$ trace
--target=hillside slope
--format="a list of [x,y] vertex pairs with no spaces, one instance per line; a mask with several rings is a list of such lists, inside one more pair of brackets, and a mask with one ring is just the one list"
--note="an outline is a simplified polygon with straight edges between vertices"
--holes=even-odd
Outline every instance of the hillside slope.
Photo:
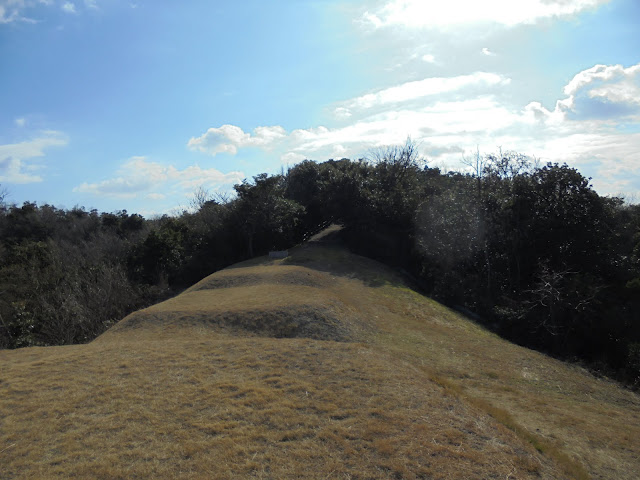
[[431,300],[414,292],[391,270],[331,243],[331,230],[282,260],[254,259],[213,274],[173,299],[132,314],[89,345],[0,351],[0,479],[29,478],[471,478],[635,478],[640,468],[640,397],[608,381],[595,378],[583,370],[509,343]]

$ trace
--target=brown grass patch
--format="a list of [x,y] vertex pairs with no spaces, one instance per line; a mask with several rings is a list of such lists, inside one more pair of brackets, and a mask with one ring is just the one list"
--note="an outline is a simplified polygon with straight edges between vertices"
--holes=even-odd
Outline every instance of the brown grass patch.
[[[3,415],[0,445],[14,445],[0,454],[4,478],[130,478],[135,476],[173,478],[299,477],[386,478],[397,474],[405,478],[506,475],[514,468],[525,478],[530,475],[518,466],[537,454],[517,446],[517,438],[489,424],[468,424],[474,413],[456,399],[444,396],[390,358],[380,357],[366,345],[294,339],[234,339],[210,337],[206,342],[192,342],[182,337],[160,342],[148,340],[137,343],[98,343],[70,349],[48,348],[40,366],[21,357],[22,351],[3,353],[5,364],[0,402]],[[487,464],[485,454],[496,460]]]
[[396,317],[395,330],[380,331],[375,341],[419,368],[425,369],[431,379],[441,386],[447,394],[457,397],[485,412],[552,460],[568,478],[618,478],[633,479],[640,468],[640,397],[608,380],[595,378],[583,369],[558,361],[536,352],[508,343],[457,314],[407,289],[385,287],[378,298],[388,309],[387,318]]
[[303,286],[321,288],[326,288],[332,285],[331,278],[310,269],[291,265],[280,265],[276,268],[272,265],[259,265],[251,267],[226,269],[209,276],[189,288],[186,292],[190,292],[202,290],[250,286],[262,284]]
[[209,329],[227,334],[243,336],[266,336],[280,338],[310,338],[321,340],[345,341],[352,338],[351,328],[355,321],[344,321],[349,314],[343,303],[327,294],[326,290],[311,286],[272,284],[251,284],[244,287],[228,287],[216,289],[203,288],[193,289],[166,301],[131,314],[108,331],[97,341],[103,341],[115,335],[144,336],[151,334],[155,337],[175,334],[176,330],[189,329]]

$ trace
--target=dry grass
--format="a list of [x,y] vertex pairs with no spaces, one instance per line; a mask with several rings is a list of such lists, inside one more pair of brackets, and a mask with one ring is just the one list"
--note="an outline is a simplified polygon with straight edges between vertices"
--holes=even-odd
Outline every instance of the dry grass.
[[[129,315],[97,341],[110,341],[111,337],[119,335],[148,337],[151,333],[157,339],[186,329],[205,328],[232,335],[252,336],[256,335],[281,338],[302,337],[323,340],[346,340],[351,338],[350,329],[357,321],[346,322],[347,308],[338,300],[332,297],[327,290],[316,287],[274,284],[263,284],[214,289],[202,288],[187,291],[179,296]],[[246,278],[250,273],[242,272],[239,278]],[[225,281],[229,275],[224,272],[220,277]],[[210,284],[216,281],[215,276],[208,279]]]
[[313,270],[297,266],[281,265],[276,270],[270,265],[258,265],[253,267],[244,267],[239,272],[237,267],[221,271],[204,279],[191,287],[184,293],[203,290],[236,287],[246,287],[256,285],[287,285],[323,288],[329,287],[332,283],[330,277]]
[[212,275],[179,296],[132,315],[90,345],[0,351],[0,478],[389,478],[634,478],[640,469],[640,402],[638,396],[576,368],[503,341],[456,314],[406,288],[399,277],[374,262],[349,254],[336,246],[312,246],[294,250],[291,258],[279,260],[256,259]]
[[3,418],[2,441],[9,449],[0,454],[5,478],[134,478],[138,477],[225,478],[261,477],[270,478],[390,478],[506,477],[510,472],[525,477],[552,471],[547,461],[478,411],[451,396],[443,395],[441,389],[364,344],[321,342],[304,339],[238,339],[211,336],[197,340],[180,338],[160,343],[153,341],[52,349],[30,358],[13,358],[5,375],[13,380],[3,382],[3,412],[11,412]]
[[453,394],[486,412],[546,455],[552,458],[562,471],[572,478],[635,479],[640,468],[640,397],[609,380],[596,378],[580,367],[564,363],[505,341],[442,306],[407,289],[397,288],[381,288],[378,299],[388,307],[386,319],[396,318],[394,329],[381,330],[375,342],[386,347],[395,355],[411,364],[423,366],[432,379],[441,379]]

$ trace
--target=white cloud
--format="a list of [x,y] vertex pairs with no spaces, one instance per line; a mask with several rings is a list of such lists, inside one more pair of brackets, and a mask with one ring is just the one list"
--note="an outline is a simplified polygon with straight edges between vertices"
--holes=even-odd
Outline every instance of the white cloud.
[[285,131],[281,126],[257,127],[254,131],[253,135],[246,133],[239,127],[227,124],[217,128],[209,128],[204,134],[199,137],[194,137],[189,140],[188,145],[190,149],[213,155],[220,153],[225,153],[236,154],[238,148],[251,147],[257,147],[266,148],[287,136]]
[[175,179],[182,188],[192,191],[198,187],[204,185],[212,188],[216,188],[222,185],[232,185],[240,182],[246,177],[243,173],[238,171],[234,171],[227,173],[223,173],[216,169],[204,169],[196,165],[190,166],[183,170],[175,171],[174,175],[169,179]]
[[605,65],[596,65],[577,74],[574,77],[564,88],[565,95],[575,95],[581,89],[596,81],[609,81],[615,79],[624,79],[624,77],[636,77],[640,71],[640,64],[626,69],[620,65],[609,66]]
[[70,2],[65,2],[62,6],[63,11],[64,11],[67,13],[75,14],[76,13],[76,9],[75,4],[74,4]]
[[26,124],[26,119],[22,117],[18,118],[16,118],[14,122],[15,122],[16,126],[20,127],[24,127]]
[[424,62],[430,63],[434,63],[436,62],[435,57],[434,55],[430,54],[426,54],[421,57]]
[[590,132],[586,129],[576,128],[576,133],[556,136],[549,135],[545,138],[530,142],[535,148],[534,154],[543,161],[564,162],[579,169],[583,174],[594,178],[593,183],[599,193],[611,195],[625,194],[633,197],[640,198],[640,179],[638,175],[638,165],[640,165],[640,133],[632,134],[623,134],[613,131]]
[[367,11],[363,15],[362,20],[364,24],[370,24],[375,28],[379,28],[383,26],[384,26],[384,22],[375,14],[373,14]]
[[571,164],[584,164],[595,161],[599,163],[599,171],[606,172],[606,176],[614,177],[635,170],[640,163],[640,133],[623,135],[615,132],[583,132],[570,135],[553,138],[546,141],[544,149],[549,159],[553,157],[559,157]]
[[[233,125],[211,128],[203,135],[188,141],[189,148],[213,154],[224,152],[235,154],[240,147],[255,147],[279,150],[281,162],[288,164],[296,163],[306,158],[329,158],[358,157],[370,148],[404,141],[408,135],[419,138],[436,133],[443,139],[440,143],[435,139],[434,149],[444,153],[449,148],[450,136],[462,132],[468,135],[472,132],[491,132],[501,129],[518,119],[521,114],[511,112],[499,105],[487,91],[497,86],[504,87],[510,83],[510,79],[493,73],[476,72],[471,74],[451,77],[434,77],[395,86],[345,101],[333,110],[335,118],[351,123],[341,128],[330,128],[323,126],[306,129],[296,129],[289,133],[279,126],[257,127],[252,135]],[[468,94],[471,90],[477,93],[466,100],[447,100],[445,93],[458,95],[463,91]],[[420,105],[415,105],[416,99],[421,100]],[[453,150],[458,151],[459,147],[453,145]]]
[[421,80],[409,82],[355,98],[345,103],[346,107],[352,109],[358,108],[363,109],[384,105],[403,102],[424,97],[457,91],[467,87],[478,86],[502,86],[510,84],[510,79],[494,73],[476,72],[472,74],[452,77],[432,77]]
[[132,178],[119,177],[96,183],[89,183],[85,182],[74,188],[73,192],[87,193],[99,196],[126,198],[135,198],[139,192],[151,188],[152,184],[145,179],[139,178]]
[[306,159],[307,158],[303,155],[299,153],[293,152],[287,152],[281,156],[281,162],[286,165],[292,165],[300,162]]
[[[38,23],[38,21],[25,15],[27,12],[35,10],[37,6],[51,7],[55,7],[57,2],[50,0],[0,0],[0,25],[15,22]],[[71,14],[77,13],[77,8],[76,4],[70,1],[66,1],[59,5],[64,12]],[[87,9],[98,9],[97,0],[84,0],[84,4]]]
[[499,103],[489,95],[467,100],[435,102],[431,105],[417,109],[406,108],[398,110],[392,109],[372,115],[367,115],[342,128],[317,127],[313,129],[295,130],[290,134],[287,144],[287,154],[293,158],[294,154],[299,158],[314,158],[318,159],[348,157],[357,158],[370,148],[385,145],[402,143],[408,135],[418,141],[426,141],[435,156],[448,152],[459,152],[462,147],[475,144],[481,139],[504,134],[504,130],[515,124],[525,124],[525,119],[521,113],[511,111]]
[[568,97],[558,103],[557,108],[565,111],[571,118],[605,118],[636,117],[640,115],[640,63],[624,69],[623,65],[596,65],[577,74],[564,88],[564,92]]
[[582,71],[575,75],[571,81],[564,87],[563,92],[568,96],[557,101],[553,111],[549,111],[538,102],[532,102],[524,109],[532,116],[538,119],[551,120],[557,124],[565,120],[597,122],[618,123],[630,120],[636,122],[640,120],[640,63],[624,69],[623,65],[598,65]]
[[32,159],[45,156],[44,150],[50,147],[67,145],[68,141],[60,132],[51,131],[47,131],[42,133],[41,137],[31,140],[13,144],[0,145],[0,182],[22,184],[39,182],[43,181],[42,177],[34,172],[39,169],[39,165],[34,163]]
[[152,162],[141,156],[136,156],[131,158],[120,167],[115,178],[109,179],[94,183],[85,182],[74,188],[74,192],[85,193],[96,195],[123,198],[134,198],[143,193],[146,198],[157,199],[164,198],[164,194],[157,193],[157,189],[191,191],[202,185],[213,188],[238,183],[245,177],[243,173],[235,171],[224,174],[216,169],[204,169],[196,165],[180,169],[173,166]]
[[485,47],[482,49],[482,53],[487,56],[495,56],[497,55],[493,52],[488,49],[490,48]]
[[486,0],[482,1],[470,0],[391,0],[379,9],[373,12],[368,11],[363,14],[362,21],[375,29],[390,26],[398,26],[414,28],[443,28],[463,25],[485,23],[495,23],[507,26],[513,26],[519,24],[531,24],[545,18],[571,16],[584,10],[597,7],[611,0]]
[[22,15],[22,13],[26,8],[34,5],[35,1],[23,0],[0,0],[0,24],[5,24],[17,21],[33,22],[33,20]]
[[557,108],[552,111],[550,111],[543,106],[540,102],[534,101],[526,105],[523,110],[523,116],[532,124],[539,123],[553,124],[560,127],[565,120],[565,114],[561,109]]
[[[640,160],[640,133],[629,134],[617,128],[618,124],[637,125],[640,118],[639,64],[633,67],[611,66],[597,66],[578,73],[559,94],[564,95],[550,111],[534,98],[527,104],[513,104],[509,93],[510,79],[494,73],[479,72],[451,77],[437,77],[406,83],[343,101],[332,107],[340,126],[320,126],[287,132],[280,127],[258,127],[252,136],[231,124],[211,130],[198,139],[198,148],[220,151],[226,147],[235,153],[239,148],[250,146],[270,150],[285,164],[294,164],[304,159],[359,158],[373,147],[402,143],[409,136],[420,145],[421,153],[426,156],[431,165],[446,165],[451,168],[461,168],[461,154],[478,148],[487,153],[501,148],[535,156],[543,161],[566,162],[580,169],[584,174],[598,178],[597,187],[602,194],[615,194],[620,191],[640,195],[640,182],[637,171]],[[593,102],[598,102],[599,108],[594,116]],[[591,101],[591,112],[584,110]],[[276,132],[272,136],[261,132]]]
[[334,109],[334,114],[336,118],[341,119],[347,119],[352,116],[352,112],[347,108],[343,107],[338,107]]

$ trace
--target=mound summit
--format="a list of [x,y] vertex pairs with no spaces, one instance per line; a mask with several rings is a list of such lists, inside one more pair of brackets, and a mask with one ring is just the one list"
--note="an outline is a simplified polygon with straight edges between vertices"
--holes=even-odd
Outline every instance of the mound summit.
[[255,258],[213,274],[174,298],[129,315],[90,344],[61,347],[38,347],[0,352],[0,479],[64,478],[103,479],[160,478],[416,478],[433,479],[456,478],[635,478],[640,470],[640,396],[578,368],[502,340],[462,316],[413,291],[398,274],[376,262],[350,253],[336,241],[338,229],[334,226],[282,259]]

